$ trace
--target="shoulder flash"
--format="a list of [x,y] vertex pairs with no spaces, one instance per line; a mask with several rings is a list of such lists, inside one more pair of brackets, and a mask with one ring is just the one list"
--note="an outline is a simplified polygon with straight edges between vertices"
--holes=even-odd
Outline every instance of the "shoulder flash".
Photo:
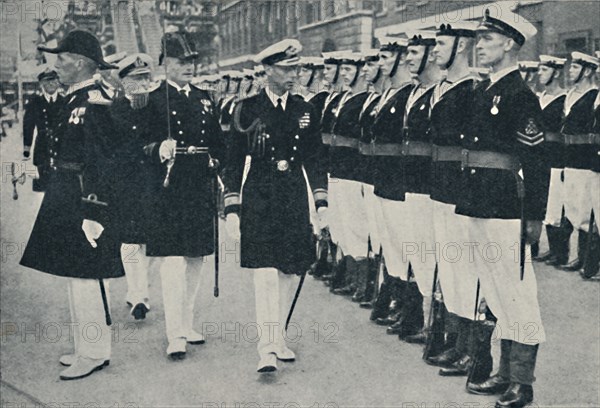
[[101,91],[96,89],[93,89],[88,91],[88,101],[90,104],[101,105],[110,105],[112,104],[112,100],[107,98],[106,97]]

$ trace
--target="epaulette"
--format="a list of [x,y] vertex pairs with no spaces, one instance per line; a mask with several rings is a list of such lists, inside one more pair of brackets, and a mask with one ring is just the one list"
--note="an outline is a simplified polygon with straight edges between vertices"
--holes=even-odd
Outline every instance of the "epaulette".
[[88,101],[90,104],[101,105],[110,105],[112,104],[112,100],[105,97],[101,91],[96,89],[92,89],[88,91]]

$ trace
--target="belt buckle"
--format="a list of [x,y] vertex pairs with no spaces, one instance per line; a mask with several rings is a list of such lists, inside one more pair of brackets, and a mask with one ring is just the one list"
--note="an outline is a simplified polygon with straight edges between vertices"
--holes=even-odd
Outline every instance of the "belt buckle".
[[277,170],[283,172],[287,171],[289,168],[289,162],[286,160],[279,160],[277,163]]
[[463,170],[467,167],[468,163],[469,150],[467,149],[462,149],[461,152],[461,170]]

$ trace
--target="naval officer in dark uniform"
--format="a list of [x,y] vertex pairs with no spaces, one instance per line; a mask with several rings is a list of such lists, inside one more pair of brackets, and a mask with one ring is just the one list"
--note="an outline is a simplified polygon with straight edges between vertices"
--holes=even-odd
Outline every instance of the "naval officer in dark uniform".
[[[56,48],[39,47],[43,51],[58,54],[55,70],[61,83],[68,86],[65,105],[58,115],[48,146],[51,173],[43,201],[21,261],[21,265],[54,275],[67,278],[71,311],[71,321],[77,323],[74,335],[75,353],[60,358],[60,364],[71,366],[59,375],[64,380],[82,378],[108,365],[110,358],[112,337],[108,319],[108,278],[122,277],[124,273],[120,255],[120,243],[116,224],[114,194],[112,182],[114,136],[110,130],[109,101],[92,76],[99,70],[117,68],[104,61],[98,40],[88,31],[74,30],[68,34]],[[84,331],[90,324],[99,329],[98,337],[92,340]]]
[[214,253],[214,223],[216,210],[214,193],[215,169],[218,161],[222,163],[225,147],[215,108],[207,92],[191,86],[198,55],[186,32],[166,33],[159,62],[166,67],[166,79],[150,96],[148,111],[151,132],[149,143],[144,149],[151,161],[149,220],[151,226],[146,237],[146,254],[151,257],[160,257],[160,270],[168,345],[166,353],[173,360],[185,359],[187,343],[200,345],[205,341],[203,335],[194,329],[194,306],[199,287],[201,269],[206,257]]
[[541,110],[536,96],[522,79],[518,71],[517,58],[520,49],[527,39],[535,35],[537,30],[525,19],[504,8],[498,18],[492,17],[488,9],[478,31],[476,49],[479,62],[492,69],[489,80],[483,81],[475,88],[472,114],[468,132],[461,141],[461,195],[456,208],[457,213],[468,217],[469,242],[476,243],[476,247],[465,247],[461,256],[471,256],[480,281],[480,293],[497,320],[496,329],[501,341],[501,354],[498,373],[483,382],[469,382],[467,388],[470,393],[489,395],[502,394],[495,407],[523,407],[533,400],[534,371],[539,343],[546,341],[537,298],[537,284],[532,264],[524,261],[530,252],[530,243],[538,241],[545,212],[550,171],[542,157],[544,137],[541,125]]
[[48,150],[49,140],[51,137],[51,131],[64,101],[64,97],[60,93],[60,84],[56,71],[48,68],[38,75],[38,79],[41,90],[41,95],[34,95],[25,106],[25,110],[23,120],[23,143],[24,147],[23,154],[24,158],[29,158],[32,146],[34,146],[33,159],[33,163],[37,168],[38,174],[38,178],[34,179],[33,186],[34,191],[44,191],[50,174],[50,155]]
[[[321,163],[322,146],[317,115],[312,105],[289,93],[297,79],[296,69],[302,44],[295,40],[284,40],[267,48],[255,57],[255,62],[264,65],[268,78],[267,87],[257,95],[241,101],[234,112],[234,126],[224,182],[226,186],[225,207],[227,232],[235,238],[241,233],[241,267],[253,269],[255,290],[257,324],[261,330],[258,345],[259,359],[258,372],[269,372],[277,369],[276,360],[293,361],[296,354],[286,346],[286,320],[299,275],[304,274],[315,260],[309,212],[309,194],[303,168],[306,172],[318,213],[321,217],[327,205],[327,178]],[[247,155],[252,158],[242,188],[242,179]],[[275,333],[271,332],[273,322]]]

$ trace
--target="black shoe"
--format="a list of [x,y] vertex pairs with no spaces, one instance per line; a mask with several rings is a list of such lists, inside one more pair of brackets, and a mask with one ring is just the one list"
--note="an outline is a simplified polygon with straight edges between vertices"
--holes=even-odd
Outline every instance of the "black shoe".
[[398,335],[402,333],[404,323],[404,319],[400,318],[393,324],[386,329],[386,333],[390,335]]
[[426,363],[430,365],[442,367],[451,367],[460,357],[454,348],[447,350],[437,356],[431,357],[425,360]]
[[550,251],[546,251],[546,252],[540,254],[536,257],[532,257],[533,260],[539,262],[545,262],[554,257],[556,256]]
[[373,309],[374,305],[374,301],[370,301],[368,302],[361,302],[359,306],[364,309]]
[[363,302],[364,298],[365,300],[365,294],[363,290],[357,289],[357,290],[352,297],[352,302],[359,303]]
[[392,312],[391,314],[386,317],[379,318],[375,320],[375,321],[377,325],[386,326],[390,326],[394,324],[399,320],[401,316],[400,312]]
[[506,392],[510,385],[510,382],[506,379],[498,375],[494,375],[487,380],[481,383],[467,383],[467,391],[470,393],[480,395],[491,395],[502,394]]
[[135,305],[135,306],[131,311],[131,315],[133,316],[135,320],[141,320],[145,319],[146,315],[149,311],[149,308],[143,303],[139,303]]
[[426,344],[427,338],[427,336],[425,332],[421,330],[415,334],[403,336],[400,333],[400,339],[407,342],[407,343],[416,344]]
[[583,261],[578,258],[573,261],[565,265],[560,268],[561,269],[568,272],[574,272],[580,270],[583,266]]
[[515,383],[511,383],[508,389],[496,402],[495,407],[498,408],[520,408],[524,407],[533,401],[533,389],[531,385],[527,385]]
[[444,367],[440,368],[439,373],[440,376],[467,376],[469,372],[470,366],[473,364],[471,359],[467,354],[450,366],[451,367]]
[[553,266],[560,266],[564,264],[564,263],[565,262],[561,263],[562,260],[556,255],[551,255],[549,258],[544,261],[546,265]]
[[333,293],[339,295],[343,295],[345,296],[353,294],[353,293],[355,290],[355,289],[352,285],[348,285],[341,288],[336,288],[332,290]]

